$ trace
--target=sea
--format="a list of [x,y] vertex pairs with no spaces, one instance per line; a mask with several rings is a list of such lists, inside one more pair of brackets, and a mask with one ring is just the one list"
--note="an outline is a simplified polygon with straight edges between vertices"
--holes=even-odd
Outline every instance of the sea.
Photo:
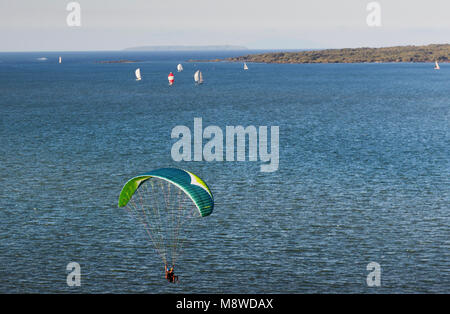
[[[282,294],[305,293],[450,293],[450,64],[442,64],[438,72],[431,63],[329,64],[268,64],[248,63],[249,70],[244,72],[242,63],[197,61],[243,55],[256,51],[156,52],[48,52],[0,53],[0,293],[267,293]],[[194,229],[180,235],[186,243],[174,267],[180,282],[171,285],[164,278],[164,264],[155,251],[147,233],[125,208],[118,208],[118,198],[124,184],[132,177],[162,167],[182,168],[194,173],[205,181],[213,193],[215,204],[213,214],[196,220]],[[193,144],[194,118],[202,118],[202,127],[216,126],[225,132],[227,126],[279,127],[279,163],[275,172],[261,172],[262,160],[226,161],[175,161],[170,151],[179,138],[172,138],[172,131],[177,125],[191,129]],[[198,87],[192,77],[196,70],[202,71],[205,82]],[[175,84],[169,88],[167,76],[172,71],[175,76]],[[135,68],[141,68],[142,81],[135,81]],[[131,60],[135,63],[100,63],[115,60]],[[183,63],[184,72],[176,72],[177,63]],[[74,283],[74,270],[79,281]]]

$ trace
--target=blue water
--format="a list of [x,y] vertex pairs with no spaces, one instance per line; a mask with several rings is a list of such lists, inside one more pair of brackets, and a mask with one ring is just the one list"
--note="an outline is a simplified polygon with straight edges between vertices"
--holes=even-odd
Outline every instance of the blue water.
[[[77,293],[393,293],[450,293],[450,133],[450,66],[443,64],[440,71],[433,71],[433,64],[321,64],[313,65],[249,64],[250,70],[245,72],[239,63],[186,63],[187,59],[209,59],[240,54],[231,52],[169,53],[96,52],[90,53],[0,53],[0,288],[0,292]],[[195,233],[191,234],[176,269],[181,281],[176,286],[165,283],[162,264],[143,230],[117,202],[122,185],[132,176],[157,168],[170,166],[185,168],[201,176],[212,189],[216,202],[214,213],[200,222]],[[171,130],[178,125],[193,127],[194,117],[202,117],[204,126],[280,126],[280,164],[277,172],[265,173],[260,171],[261,162],[174,162],[171,157]],[[81,267],[81,287],[68,287],[66,264],[77,261]],[[381,265],[381,287],[368,287],[366,265],[375,261]],[[192,74],[201,68],[206,82],[200,88],[193,85]],[[99,64],[94,61],[119,59],[141,60],[135,64]],[[167,87],[167,75],[171,70],[175,75],[175,87]],[[143,81],[135,82],[133,71],[141,67]],[[182,61],[185,71],[177,74],[174,68]],[[59,54],[64,62],[57,64]]]

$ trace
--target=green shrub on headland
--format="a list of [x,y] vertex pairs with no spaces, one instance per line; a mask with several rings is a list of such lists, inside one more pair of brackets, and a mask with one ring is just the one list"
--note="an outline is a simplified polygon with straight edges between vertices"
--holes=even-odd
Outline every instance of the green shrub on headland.
[[361,48],[331,49],[310,51],[294,52],[282,52],[255,54],[225,59],[225,61],[240,62],[277,63],[370,63],[393,62],[450,62],[450,44],[433,44],[425,46],[402,46],[378,48]]

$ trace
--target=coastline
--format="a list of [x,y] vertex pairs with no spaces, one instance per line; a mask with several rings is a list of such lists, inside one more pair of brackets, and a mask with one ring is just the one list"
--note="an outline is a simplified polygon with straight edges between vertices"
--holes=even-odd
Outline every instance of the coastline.
[[355,48],[333,49],[316,50],[295,52],[278,52],[255,54],[250,54],[241,56],[222,59],[204,60],[188,60],[188,62],[238,62],[261,63],[296,64],[314,64],[321,63],[325,64],[332,63],[334,64],[339,63],[431,63],[437,61],[441,63],[446,63],[450,62],[450,44],[435,44],[424,46],[401,46],[377,48]]

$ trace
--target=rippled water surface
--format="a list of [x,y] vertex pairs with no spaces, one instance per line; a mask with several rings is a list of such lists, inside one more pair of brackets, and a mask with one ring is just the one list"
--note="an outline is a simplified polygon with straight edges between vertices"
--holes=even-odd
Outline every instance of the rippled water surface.
[[[186,63],[189,58],[215,58],[226,53],[131,53],[65,53],[61,66],[56,63],[58,54],[42,53],[0,54],[0,292],[161,293],[165,292],[204,293],[281,293],[340,292],[347,293],[450,292],[449,162],[450,156],[450,66],[443,64],[440,71],[434,71],[432,64],[328,64],[315,65],[249,64],[250,70],[245,72],[239,63]],[[197,223],[176,268],[181,280],[178,285],[169,285],[164,281],[163,266],[143,230],[117,202],[122,185],[131,177],[156,168],[169,166],[185,168],[201,176],[212,189],[216,203],[214,214]],[[194,117],[201,117],[204,126],[280,126],[280,162],[278,172],[266,173],[260,171],[261,162],[174,162],[171,157],[171,130],[178,125],[184,125],[193,130]],[[381,288],[371,288],[366,285],[367,265],[370,261],[381,264]],[[66,265],[73,260],[81,265],[81,287],[68,287]],[[135,64],[101,64],[94,61],[128,59],[143,61]],[[195,87],[192,76],[200,68],[206,81],[203,86]],[[167,87],[167,75],[171,70],[175,75],[175,87]],[[140,68],[144,79],[136,83],[133,71]],[[185,72],[175,73],[177,62],[183,62]]]

